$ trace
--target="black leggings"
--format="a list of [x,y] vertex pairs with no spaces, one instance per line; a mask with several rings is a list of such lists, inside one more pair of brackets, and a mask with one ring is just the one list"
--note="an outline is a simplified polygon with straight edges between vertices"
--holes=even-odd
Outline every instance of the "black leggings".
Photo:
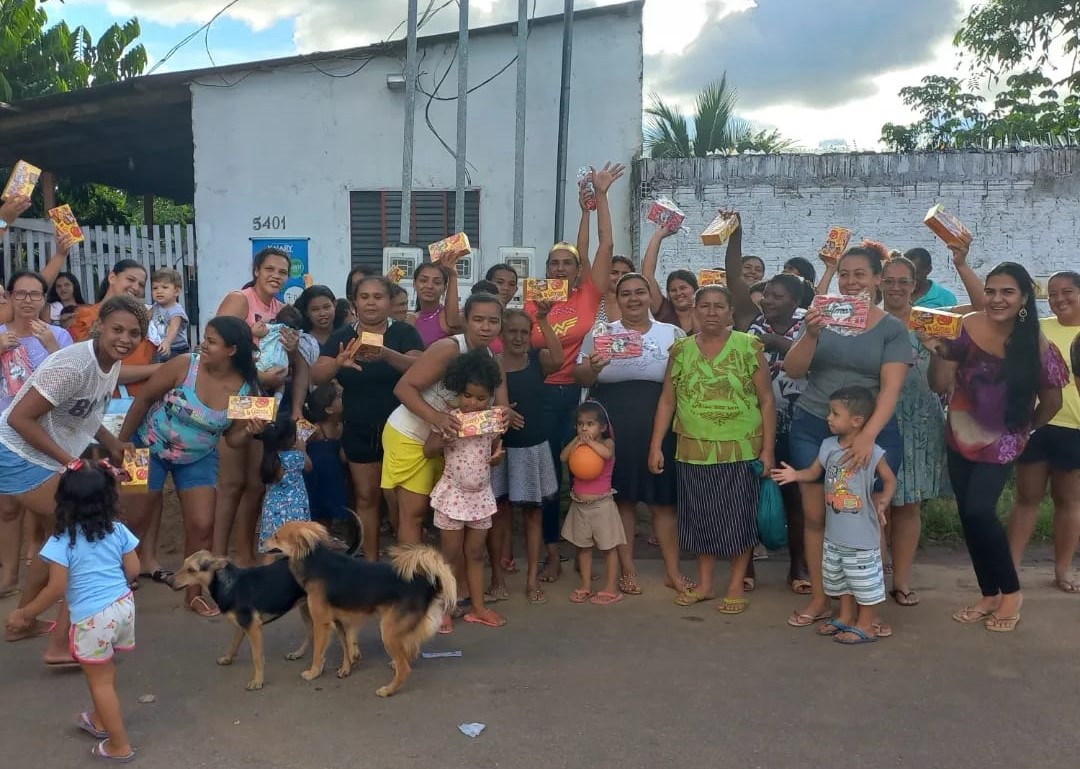
[[981,592],[987,597],[1019,592],[1020,586],[1005,531],[996,514],[996,505],[1012,469],[1012,464],[995,464],[971,461],[950,448],[947,452],[948,471],[955,495],[964,537]]

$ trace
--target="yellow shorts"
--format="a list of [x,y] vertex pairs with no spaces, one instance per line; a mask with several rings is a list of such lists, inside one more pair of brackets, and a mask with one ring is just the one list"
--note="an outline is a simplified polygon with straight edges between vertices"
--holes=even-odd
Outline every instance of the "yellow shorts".
[[423,443],[415,441],[396,430],[388,423],[384,428],[382,436],[384,454],[381,467],[381,488],[386,489],[402,488],[417,494],[429,496],[441,476],[444,464],[442,457],[428,458],[424,456]]

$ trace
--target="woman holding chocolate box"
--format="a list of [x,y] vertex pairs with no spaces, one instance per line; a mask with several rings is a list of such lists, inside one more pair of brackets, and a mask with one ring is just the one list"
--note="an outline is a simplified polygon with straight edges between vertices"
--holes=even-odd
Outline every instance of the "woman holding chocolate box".
[[[464,303],[465,328],[463,333],[435,342],[403,373],[393,390],[401,404],[389,415],[382,433],[383,457],[380,482],[382,490],[394,492],[399,513],[398,541],[404,544],[420,544],[423,520],[428,508],[430,495],[442,470],[442,458],[425,456],[424,445],[433,428],[444,433],[456,432],[461,424],[450,412],[456,399],[442,383],[448,364],[459,355],[475,348],[487,349],[501,330],[503,307],[496,296],[475,293]],[[495,392],[495,405],[509,407],[505,379]],[[519,416],[508,410],[512,424],[523,425]]]
[[[806,387],[794,408],[788,441],[792,467],[811,467],[823,441],[831,435],[827,422],[830,394],[841,387],[857,385],[869,388],[876,396],[876,408],[843,460],[855,469],[867,466],[876,444],[885,450],[885,459],[895,474],[899,470],[903,447],[894,413],[913,357],[905,325],[873,304],[871,299],[879,289],[887,250],[882,246],[868,241],[848,249],[837,262],[838,284],[841,295],[864,300],[867,311],[863,329],[830,327],[830,317],[814,306],[805,314],[804,330],[785,355],[783,369],[790,378],[806,378]],[[804,521],[804,536],[812,589],[811,603],[789,616],[788,625],[805,628],[832,616],[830,601],[825,594],[822,575],[825,510],[824,486],[820,481],[800,484]],[[883,636],[892,632],[882,624],[878,633]]]
[[[352,299],[357,317],[357,323],[337,330],[328,338],[312,371],[312,381],[319,386],[336,378],[342,388],[343,418],[342,448],[347,461],[355,495],[355,510],[363,523],[362,553],[370,560],[378,560],[380,527],[379,520],[383,450],[382,434],[387,420],[399,403],[394,390],[402,376],[419,357],[424,347],[418,331],[409,324],[390,320],[391,284],[383,276],[369,275],[357,280]],[[354,351],[356,339],[369,334],[381,339],[381,347],[367,346]]]
[[651,311],[654,317],[661,322],[677,326],[687,333],[695,333],[694,295],[698,288],[697,277],[687,269],[677,269],[668,274],[666,281],[666,297],[655,277],[662,241],[675,233],[661,225],[653,234],[644,254],[641,273],[649,282],[651,289]]
[[[1055,586],[1067,593],[1080,593],[1080,582],[1072,579],[1071,566],[1080,532],[1080,391],[1070,383],[1062,390],[1063,406],[1048,424],[1036,430],[1023,454],[1017,460],[1016,475],[1017,497],[1010,516],[1008,530],[1014,562],[1018,568],[1025,548],[1035,527],[1039,505],[1045,493],[1048,482],[1054,505]],[[1066,271],[1052,275],[1047,284],[1049,304],[1054,316],[1040,319],[1042,334],[1065,355],[1080,337],[1080,272]]]
[[716,598],[713,586],[716,558],[727,557],[731,559],[731,577],[718,611],[730,615],[743,613],[748,606],[744,580],[758,537],[757,518],[761,476],[767,477],[775,463],[775,410],[769,372],[759,339],[733,329],[731,296],[727,288],[716,284],[699,288],[695,302],[700,333],[674,342],[670,351],[661,394],[656,409],[649,449],[649,470],[659,476],[667,469],[664,444],[672,430],[676,435],[675,458],[678,498],[678,531],[680,548],[697,555],[699,566],[698,586],[683,586],[674,602],[684,607]]
[[1069,381],[1068,369],[1058,349],[1042,335],[1037,320],[1036,287],[1026,269],[1017,263],[1003,262],[990,271],[985,281],[985,310],[965,315],[959,340],[925,337],[921,340],[933,353],[929,374],[931,387],[938,393],[952,392],[946,421],[947,463],[965,539],[982,595],[978,601],[953,613],[954,620],[966,624],[983,623],[987,631],[1012,632],[1019,622],[1022,599],[1017,572],[1004,529],[996,516],[996,505],[1015,461],[1024,452],[1032,432],[1048,424],[1062,406],[1062,389]]
[[[618,585],[621,592],[635,596],[642,592],[638,585],[633,552],[636,527],[636,508],[639,503],[648,504],[653,518],[653,529],[663,556],[667,586],[679,592],[696,586],[679,573],[679,549],[676,517],[675,436],[670,431],[662,438],[661,447],[665,460],[662,472],[656,476],[649,472],[649,446],[653,428],[653,417],[660,399],[671,346],[686,335],[679,327],[653,320],[650,316],[651,288],[644,276],[629,272],[618,280],[615,291],[622,319],[605,327],[597,326],[583,342],[575,373],[577,383],[590,389],[591,397],[603,404],[613,424],[618,425],[619,439],[615,445],[615,461],[612,485],[627,541],[618,547],[621,575]],[[599,339],[636,333],[640,348],[624,356],[615,357],[600,352]]]
[[[577,246],[566,243],[556,243],[549,252],[546,269],[546,278],[568,280],[571,288],[568,301],[557,303],[551,308],[548,319],[563,347],[564,362],[561,368],[545,379],[545,422],[548,427],[548,443],[560,479],[560,452],[572,436],[574,425],[570,416],[581,400],[581,388],[574,381],[574,370],[581,345],[596,321],[602,298],[609,284],[613,251],[612,226],[607,194],[612,184],[624,174],[625,166],[606,162],[602,168],[593,172],[594,197],[599,241],[593,264],[588,259],[590,220],[589,202],[584,193],[579,195],[581,210]],[[544,505],[543,521],[545,544],[558,544],[561,539],[559,522],[561,502],[557,497]],[[540,581],[553,582],[561,575],[559,563],[549,563]],[[539,327],[535,326],[532,333],[532,347],[542,348],[547,346]],[[535,302],[526,302],[525,311],[534,318],[538,317]]]
[[413,324],[420,335],[425,347],[456,332],[461,326],[461,316],[458,306],[459,299],[457,274],[454,263],[423,263],[414,271],[413,278],[417,302]]

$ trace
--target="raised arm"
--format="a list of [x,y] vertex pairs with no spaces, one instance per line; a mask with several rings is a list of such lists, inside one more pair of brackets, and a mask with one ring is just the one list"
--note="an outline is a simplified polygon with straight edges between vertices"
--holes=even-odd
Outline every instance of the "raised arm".
[[581,211],[578,230],[575,243],[579,256],[581,273],[586,274],[591,268],[591,260],[589,256],[591,221],[591,212],[588,207],[584,193],[579,187],[579,194],[578,198]]
[[623,175],[626,167],[621,164],[608,162],[598,171],[594,171],[594,185],[596,192],[597,213],[598,245],[595,257],[591,267],[591,274],[594,285],[601,295],[607,291],[610,282],[611,266],[614,246],[608,192],[612,184]]
[[970,235],[957,244],[950,245],[949,248],[953,255],[953,263],[957,271],[967,293],[970,306],[973,310],[982,310],[985,304],[984,284],[967,262],[967,258],[972,240]]
[[662,288],[658,282],[655,275],[658,265],[660,248],[663,240],[673,233],[664,227],[658,227],[651,237],[642,260],[641,273],[649,283],[651,294],[650,308],[654,316],[661,311],[665,296]]
[[464,320],[461,313],[458,277],[456,266],[457,260],[455,259],[445,265],[447,276],[447,289],[441,321],[444,331],[451,334],[463,328]]
[[741,217],[736,211],[723,211],[721,212],[737,218],[738,225],[728,239],[725,257],[725,269],[727,277],[727,286],[732,296],[735,325],[735,329],[746,330],[758,313],[758,309],[750,297],[749,286],[741,279],[742,263],[742,234]]

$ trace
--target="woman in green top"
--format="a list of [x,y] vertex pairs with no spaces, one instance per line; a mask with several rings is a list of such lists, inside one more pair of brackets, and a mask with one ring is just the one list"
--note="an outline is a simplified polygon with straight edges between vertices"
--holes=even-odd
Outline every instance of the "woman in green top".
[[[700,288],[695,297],[696,335],[679,340],[672,346],[662,392],[655,417],[649,457],[650,472],[661,473],[664,461],[662,443],[671,425],[677,436],[676,456],[678,529],[681,549],[698,555],[700,574],[697,587],[680,593],[675,603],[686,606],[715,598],[713,579],[717,557],[731,557],[732,569],[727,592],[718,610],[727,614],[741,614],[748,606],[742,582],[758,539],[757,517],[760,477],[773,467],[776,419],[771,379],[760,339],[733,329],[732,299],[726,287],[711,285]],[[764,468],[753,465],[756,459]]]

